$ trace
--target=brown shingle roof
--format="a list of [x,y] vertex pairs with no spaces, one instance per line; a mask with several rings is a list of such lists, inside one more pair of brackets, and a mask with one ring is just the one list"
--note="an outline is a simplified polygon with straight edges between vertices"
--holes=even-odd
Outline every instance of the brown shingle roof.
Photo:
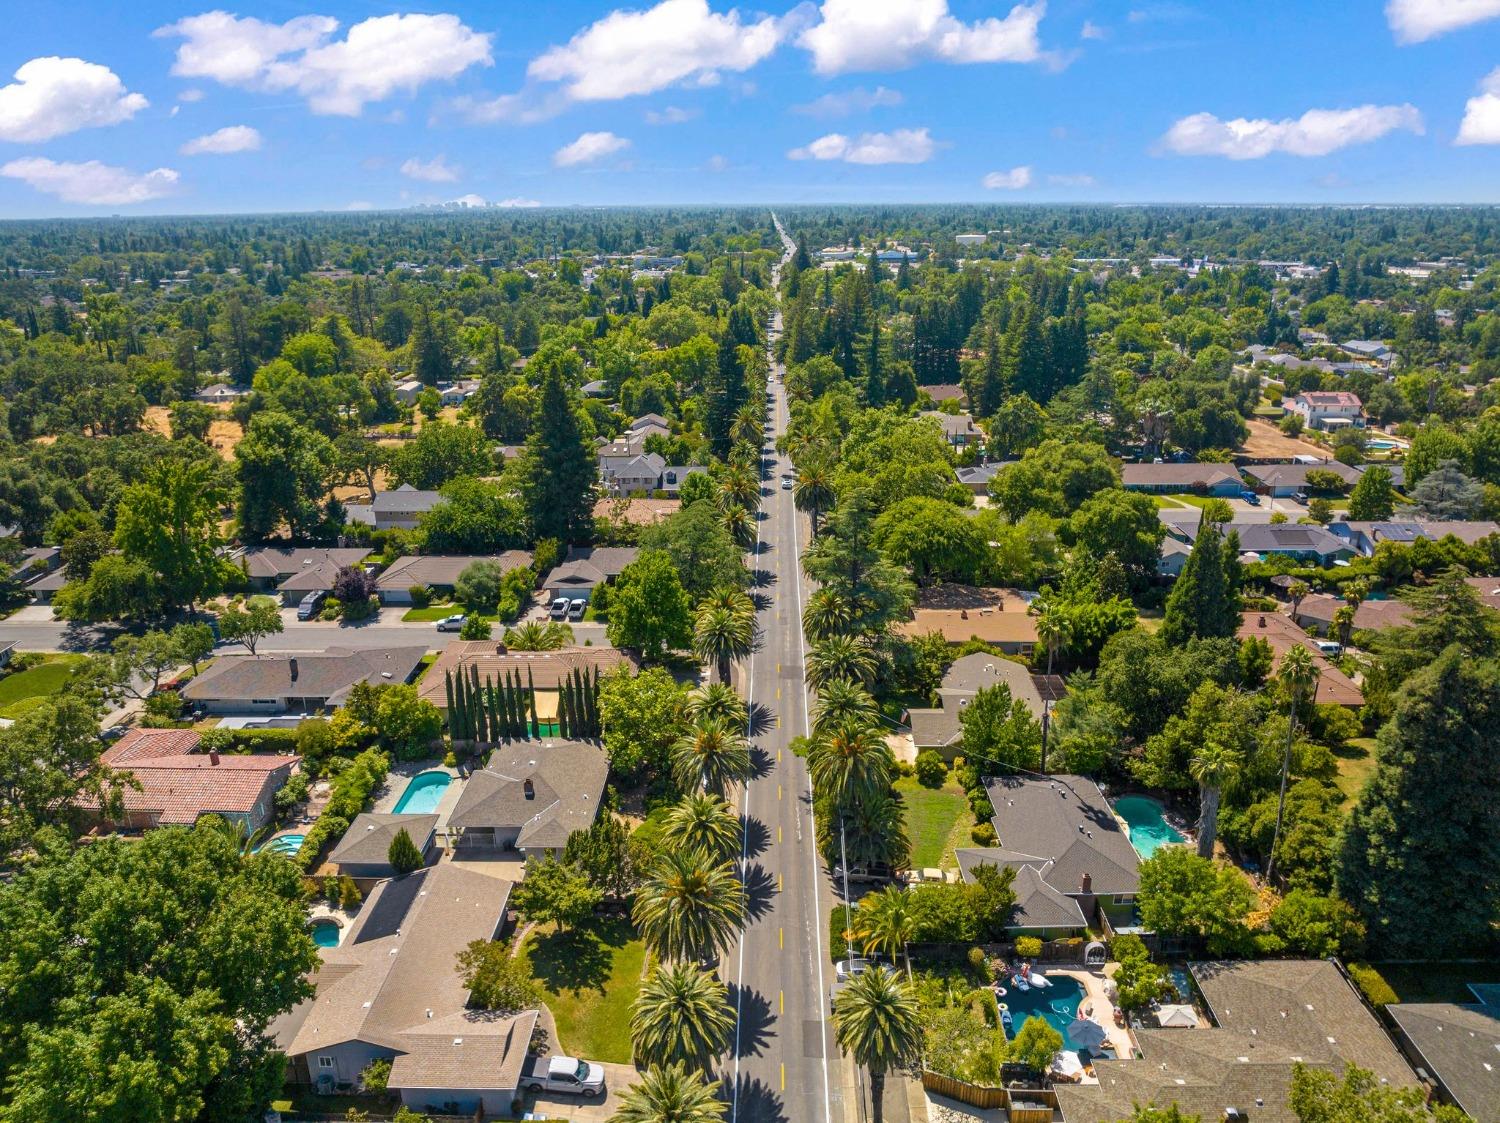
[[[447,822],[450,829],[489,828],[506,829],[520,827],[516,845],[520,849],[560,849],[574,830],[587,829],[595,821],[608,773],[608,762],[602,750],[579,742],[527,742],[495,749],[486,768],[471,775]],[[529,780],[532,795],[525,793]]]
[[1479,1004],[1421,1004],[1393,1003],[1385,1008],[1416,1051],[1418,1063],[1440,1082],[1451,1098],[1478,1123],[1500,1123],[1500,1008]]
[[403,828],[420,851],[437,826],[438,816],[434,814],[403,814],[366,812],[357,816],[330,855],[329,860],[336,864],[365,865],[387,865],[390,844]]
[[456,641],[447,645],[419,684],[419,695],[445,711],[447,704],[445,677],[448,672],[475,667],[481,681],[500,680],[513,671],[519,673],[524,687],[528,681],[539,690],[553,690],[576,669],[591,672],[595,670],[602,675],[622,666],[634,670],[637,664],[629,655],[613,647],[574,647],[548,651],[527,652],[506,650],[504,644],[491,640]]
[[189,701],[247,701],[259,699],[326,698],[331,705],[339,705],[351,687],[360,682],[383,683],[403,683],[409,680],[426,654],[426,645],[377,649],[351,649],[331,647],[322,652],[286,653],[221,657],[183,689],[182,696]]
[[369,548],[292,548],[258,547],[246,551],[243,556],[244,566],[249,577],[256,579],[286,579],[310,567],[329,562],[336,567],[357,564],[370,554]]
[[1276,612],[1247,611],[1243,614],[1237,637],[1242,640],[1254,636],[1268,642],[1272,648],[1274,664],[1278,665],[1285,654],[1294,645],[1304,646],[1313,656],[1313,661],[1320,671],[1314,700],[1319,704],[1333,704],[1351,707],[1363,705],[1363,697],[1361,688],[1322,653],[1307,635],[1288,618]]
[[481,560],[498,563],[504,572],[530,565],[532,560],[531,552],[515,550],[496,555],[438,555],[406,556],[396,559],[376,580],[377,589],[402,591],[420,585],[452,586],[468,566]]

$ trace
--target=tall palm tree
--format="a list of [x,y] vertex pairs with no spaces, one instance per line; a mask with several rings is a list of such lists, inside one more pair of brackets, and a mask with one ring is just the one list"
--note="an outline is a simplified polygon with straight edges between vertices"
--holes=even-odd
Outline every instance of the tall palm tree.
[[504,641],[508,648],[517,651],[539,651],[558,650],[572,644],[574,637],[572,630],[568,625],[557,621],[529,621],[508,629],[504,635]]
[[833,867],[844,857],[853,865],[886,865],[893,869],[906,868],[910,859],[910,844],[905,825],[905,805],[899,797],[886,789],[862,796],[850,804],[837,806],[834,814],[822,816],[817,823],[817,842],[822,854]]
[[1288,594],[1291,605],[1291,617],[1295,621],[1301,604],[1311,591],[1311,587],[1305,582],[1300,580],[1293,580],[1288,587]]
[[252,830],[244,820],[227,818],[210,814],[198,821],[202,826],[216,830],[231,842],[242,858],[251,856],[274,831],[275,827],[269,824]]
[[702,852],[717,860],[727,860],[739,851],[742,831],[740,819],[727,802],[718,796],[705,793],[695,793],[684,797],[668,811],[663,824],[662,842],[665,849]]
[[749,509],[734,503],[726,503],[722,509],[720,517],[725,529],[734,543],[742,550],[748,550],[755,542],[757,531],[757,524],[754,516]]
[[824,684],[818,692],[818,697],[813,716],[813,735],[818,736],[848,722],[874,726],[878,718],[878,709],[872,695],[859,683],[840,678],[836,678]]
[[892,885],[864,897],[854,919],[854,935],[860,946],[867,953],[882,954],[894,961],[898,954],[904,956],[909,979],[911,972],[908,946],[916,931],[915,918],[911,910],[910,895],[902,888]]
[[729,684],[724,682],[713,682],[696,689],[688,695],[685,708],[688,719],[695,722],[713,718],[735,728],[745,728],[748,723],[748,710],[745,702]]
[[671,1065],[664,1068],[654,1066],[648,1069],[639,1080],[622,1094],[619,1104],[609,1123],[723,1123],[726,1105],[718,1098],[714,1087],[702,1075],[690,1072],[681,1065]]
[[1036,631],[1047,652],[1046,674],[1052,676],[1055,656],[1072,640],[1072,620],[1061,612],[1056,601],[1044,595],[1033,605],[1036,612]]
[[714,976],[685,963],[661,965],[646,978],[632,1007],[631,1032],[636,1062],[644,1067],[680,1064],[695,1072],[706,1072],[727,1046],[734,1027],[734,1015],[728,1001],[727,987]]
[[922,1028],[917,1001],[910,986],[902,982],[895,971],[878,966],[859,975],[847,984],[834,1000],[834,1017],[836,1037],[840,1046],[855,1062],[869,1070],[873,1123],[883,1123],[882,1099],[885,1076],[889,1071],[910,1063],[919,1055],[922,1039]]
[[753,402],[745,402],[736,412],[731,425],[731,439],[735,442],[750,442],[759,445],[765,420],[764,407]]
[[832,505],[834,499],[832,462],[824,458],[816,457],[798,462],[795,470],[793,496],[797,508],[808,513],[810,517],[812,536],[817,536],[820,515]]
[[724,506],[736,505],[747,510],[751,510],[758,505],[760,496],[760,483],[757,473],[748,467],[735,465],[728,469],[721,478],[721,494]]
[[1242,761],[1237,751],[1209,740],[1200,747],[1190,761],[1189,770],[1192,778],[1200,784],[1200,811],[1197,848],[1198,856],[1206,858],[1213,858],[1217,827],[1217,820],[1223,789],[1238,775]]
[[683,790],[701,790],[722,796],[731,782],[748,780],[752,767],[747,740],[740,730],[715,719],[708,719],[694,726],[672,748],[672,765],[674,778]]
[[881,732],[867,725],[851,721],[842,724],[815,740],[808,754],[809,772],[819,796],[829,796],[837,807],[850,807],[864,798],[885,792],[890,786],[895,768],[894,758]]
[[743,888],[730,862],[716,861],[699,851],[678,850],[663,853],[638,890],[632,906],[632,920],[651,953],[660,961],[701,963],[713,959],[731,944],[744,919]]
[[875,678],[876,663],[869,646],[863,639],[846,635],[833,635],[815,645],[808,653],[806,661],[807,680],[816,689],[835,679],[868,684]]
[[847,597],[836,590],[825,587],[817,590],[809,597],[803,611],[803,628],[808,638],[815,642],[824,640],[842,632],[851,626],[855,616],[854,607]]
[[1275,871],[1276,853],[1283,822],[1291,754],[1296,729],[1298,709],[1302,698],[1312,696],[1320,671],[1308,648],[1298,643],[1285,653],[1278,669],[1277,678],[1288,704],[1288,725],[1281,769],[1276,821],[1271,849],[1266,868],[1266,880],[1270,883]]
[[736,660],[745,658],[753,652],[756,632],[753,605],[748,596],[739,590],[731,590],[710,597],[699,606],[694,623],[694,648],[700,658],[715,662],[719,683],[728,683],[732,664]]

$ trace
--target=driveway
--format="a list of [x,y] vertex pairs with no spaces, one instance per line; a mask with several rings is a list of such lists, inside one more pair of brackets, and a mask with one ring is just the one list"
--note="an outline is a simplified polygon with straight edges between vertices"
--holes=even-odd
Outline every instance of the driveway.
[[633,1066],[617,1064],[603,1063],[606,1074],[605,1096],[601,1099],[583,1099],[575,1096],[544,1093],[526,1094],[526,1111],[549,1120],[566,1120],[593,1123],[604,1123],[618,1110],[621,1094],[636,1080],[637,1074]]

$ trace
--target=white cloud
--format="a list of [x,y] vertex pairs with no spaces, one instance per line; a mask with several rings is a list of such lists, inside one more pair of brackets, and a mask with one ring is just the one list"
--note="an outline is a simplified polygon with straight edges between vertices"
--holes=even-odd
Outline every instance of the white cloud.
[[607,131],[583,132],[576,140],[559,149],[554,153],[553,162],[556,167],[571,167],[591,163],[605,158],[630,146],[629,140]]
[[1398,42],[1404,44],[1418,43],[1463,27],[1500,17],[1500,0],[1389,0],[1385,10],[1388,23]]
[[813,54],[814,68],[819,74],[832,75],[854,71],[899,69],[926,60],[960,63],[1038,61],[1044,57],[1038,39],[1038,25],[1047,8],[1044,0],[1015,5],[1004,18],[991,17],[966,24],[949,13],[947,0],[823,0],[819,22],[802,33],[796,42]]
[[494,206],[502,208],[535,208],[543,205],[540,201],[523,197],[512,197],[496,202]]
[[1029,187],[1033,181],[1033,170],[1031,166],[1021,165],[1007,171],[995,171],[984,176],[982,183],[987,190],[1020,190]]
[[84,128],[113,125],[126,121],[150,104],[142,94],[128,92],[120,78],[107,67],[80,59],[50,56],[31,59],[14,72],[15,82],[0,88],[0,140],[20,142],[46,141]]
[[204,91],[195,87],[189,87],[184,89],[177,95],[178,101],[186,103],[195,103],[201,101],[205,96]]
[[325,16],[301,16],[279,25],[214,10],[159,28],[156,36],[183,38],[171,73],[184,77],[206,77],[228,85],[268,92],[294,92],[305,98],[313,113],[358,116],[367,103],[381,101],[399,92],[411,93],[430,81],[452,79],[473,65],[491,65],[491,35],[475,32],[451,14],[397,14],[370,18],[351,26],[343,39],[333,39],[339,21]]
[[901,92],[878,85],[873,91],[859,86],[844,92],[826,94],[812,101],[791,107],[793,112],[818,117],[840,117],[881,107],[892,107],[902,105],[904,98]]
[[253,127],[238,125],[224,127],[212,133],[190,140],[181,147],[180,152],[184,155],[222,155],[259,150],[262,142],[261,134]]
[[645,119],[648,124],[657,125],[670,125],[684,123],[700,116],[701,110],[682,108],[675,106],[668,106],[659,111],[653,110],[645,113]]
[[1176,121],[1161,140],[1162,149],[1181,155],[1213,155],[1238,160],[1261,158],[1276,152],[1305,157],[1321,156],[1351,145],[1370,142],[1398,129],[1420,134],[1425,130],[1420,112],[1410,104],[1382,106],[1367,105],[1346,109],[1312,109],[1295,119],[1270,120],[1237,118],[1224,121],[1209,113],[1198,113]]
[[1080,32],[1080,37],[1085,40],[1101,40],[1105,38],[1107,33],[1104,28],[1090,20],[1086,20],[1083,25]]
[[1049,174],[1047,180],[1050,185],[1073,188],[1092,188],[1097,186],[1097,179],[1092,175],[1084,173],[1062,173],[1058,174]]
[[834,133],[823,136],[802,147],[791,149],[787,155],[794,160],[842,161],[847,163],[868,165],[924,163],[935,154],[939,144],[930,137],[928,128],[895,130],[888,133],[882,132],[864,133],[853,139],[843,134]]
[[431,160],[423,162],[414,157],[406,159],[399,168],[401,174],[416,180],[435,183],[456,181],[460,175],[459,169],[447,164],[443,155],[439,155]]
[[563,83],[567,96],[576,101],[611,100],[649,93],[679,84],[715,84],[721,71],[745,72],[771,54],[790,30],[789,22],[772,17],[746,23],[735,8],[725,13],[712,12],[706,0],[663,0],[647,10],[617,9],[578,33],[566,44],[550,48],[531,62],[526,73],[532,81]]
[[57,197],[68,203],[105,206],[136,204],[163,197],[173,192],[180,177],[174,169],[160,168],[142,174],[94,161],[83,163],[58,162],[42,157],[25,157],[0,165],[0,176],[21,180],[37,190]]
[[486,200],[481,195],[470,193],[461,196],[451,201],[451,205],[473,208],[480,208],[488,205]]
[[1455,142],[1459,145],[1483,145],[1500,143],[1500,67],[1481,80],[1479,94],[1467,100],[1464,115]]
[[730,160],[721,154],[716,154],[709,157],[704,166],[706,170],[716,173],[721,173],[727,170],[730,166]]

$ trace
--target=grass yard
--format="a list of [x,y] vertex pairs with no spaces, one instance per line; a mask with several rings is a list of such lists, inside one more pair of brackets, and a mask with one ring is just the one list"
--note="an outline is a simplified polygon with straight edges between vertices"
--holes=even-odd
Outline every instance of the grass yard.
[[44,655],[44,662],[30,669],[0,677],[0,717],[15,718],[36,707],[43,700],[61,692],[70,678],[75,668],[86,661],[87,656],[67,654]]
[[1178,505],[1203,508],[1213,499],[1219,497],[1203,496],[1187,493],[1175,493],[1167,497]]
[[1180,509],[1182,505],[1173,498],[1157,494],[1151,494],[1147,497],[1151,498],[1159,509]]
[[457,606],[450,603],[421,607],[414,607],[407,610],[402,617],[403,622],[435,622],[463,611]]
[[950,840],[956,828],[961,827],[966,839],[968,834],[970,815],[967,800],[961,788],[949,779],[940,790],[923,787],[913,776],[897,780],[896,787],[903,797],[907,813],[907,830],[911,843],[911,864],[913,868],[936,867],[942,863],[945,853],[950,850]]
[[1375,768],[1375,738],[1368,737],[1352,739],[1335,752],[1338,771],[1335,782],[1344,795],[1346,804],[1354,803]]
[[285,1115],[299,1113],[347,1117],[345,1113],[358,1111],[385,1116],[392,1114],[397,1104],[390,1095],[348,1094],[320,1095],[306,1089],[287,1090],[291,1092],[290,1098],[272,1100],[271,1108]]
[[555,1020],[559,1040],[553,1043],[553,1050],[598,1061],[626,1064],[631,1062],[630,1008],[640,988],[646,959],[645,947],[626,920],[615,917],[597,917],[577,930],[562,933],[535,930],[528,936],[522,952],[544,990],[544,999]]

